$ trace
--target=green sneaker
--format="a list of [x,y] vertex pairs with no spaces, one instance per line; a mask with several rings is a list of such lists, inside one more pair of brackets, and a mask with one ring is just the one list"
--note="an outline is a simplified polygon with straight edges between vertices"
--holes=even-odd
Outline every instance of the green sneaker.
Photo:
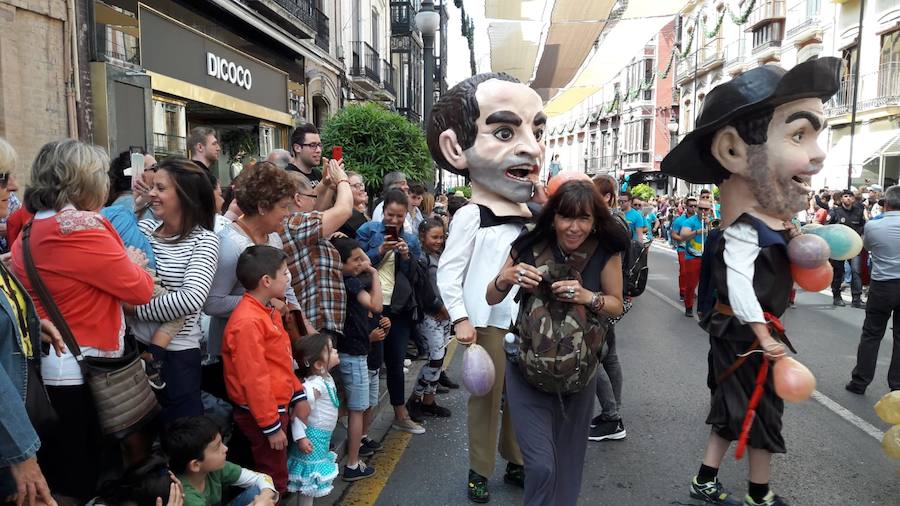
[[746,506],[790,506],[785,501],[775,494],[770,490],[766,496],[764,497],[762,502],[756,502],[748,495],[744,498],[743,505]]
[[705,483],[698,483],[696,475],[692,480],[690,488],[690,496],[695,499],[701,500],[708,503],[713,504],[731,506],[742,506],[742,502],[727,491],[717,478],[714,481]]
[[476,503],[488,503],[490,500],[490,493],[488,489],[488,481],[486,477],[480,475],[471,469],[469,472],[468,485],[467,487],[469,500]]

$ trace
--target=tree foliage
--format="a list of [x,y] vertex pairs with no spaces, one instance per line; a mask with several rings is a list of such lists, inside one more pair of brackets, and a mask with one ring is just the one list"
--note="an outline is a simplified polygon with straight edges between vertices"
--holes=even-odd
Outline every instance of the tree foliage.
[[402,171],[410,181],[429,182],[433,180],[433,166],[423,133],[419,126],[410,122],[402,116],[373,103],[364,103],[347,106],[328,121],[321,133],[325,156],[329,155],[333,146],[343,146],[343,157],[346,169],[361,173],[367,187],[380,188],[384,174],[394,171]]
[[639,198],[643,201],[647,201],[656,196],[656,191],[646,183],[641,183],[641,184],[634,186],[631,190],[632,195]]
[[470,199],[472,194],[472,190],[470,186],[457,186],[452,188],[448,191],[448,195],[454,195],[456,191],[461,191],[467,199]]

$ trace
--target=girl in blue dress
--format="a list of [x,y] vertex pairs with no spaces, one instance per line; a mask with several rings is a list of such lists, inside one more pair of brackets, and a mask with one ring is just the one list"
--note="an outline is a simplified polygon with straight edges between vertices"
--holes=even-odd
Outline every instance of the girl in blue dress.
[[339,361],[338,355],[327,335],[318,334],[304,337],[298,345],[297,356],[300,375],[304,376],[304,387],[311,410],[306,423],[295,417],[291,423],[292,435],[295,445],[290,446],[288,457],[289,491],[301,493],[300,505],[312,505],[314,498],[328,495],[333,489],[332,483],[339,473],[335,453],[329,450],[330,441],[338,418],[339,401],[334,381],[328,371],[338,365]]

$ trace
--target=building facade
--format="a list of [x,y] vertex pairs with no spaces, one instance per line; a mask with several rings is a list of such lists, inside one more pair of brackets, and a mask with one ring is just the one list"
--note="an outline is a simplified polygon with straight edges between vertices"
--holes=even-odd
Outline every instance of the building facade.
[[[674,115],[673,88],[674,67],[670,65],[675,41],[675,21],[673,20],[644,45],[625,67],[597,93],[589,97],[570,111],[550,118],[547,129],[547,150],[544,179],[551,159],[558,154],[562,170],[579,170],[591,175],[608,174],[618,177],[635,173],[658,173],[661,160],[670,149],[671,137],[668,127]],[[665,191],[666,179],[650,175],[644,177],[661,192]]]
[[388,0],[343,0],[343,5],[349,15],[341,26],[342,34],[342,47],[341,51],[347,71],[349,86],[348,101],[353,102],[360,102],[364,101],[379,102],[389,107],[395,102],[396,72],[391,62],[390,6]]
[[[705,95],[710,89],[742,72],[760,65],[776,64],[786,68],[819,56],[834,56],[844,59],[840,91],[825,106],[829,128],[819,141],[827,155],[824,168],[812,181],[815,188],[843,189],[847,187],[849,177],[851,186],[858,187],[876,183],[886,186],[896,184],[900,178],[900,20],[900,0],[871,0],[866,3],[860,32],[860,0],[830,1],[824,0],[755,0],[734,6],[721,2],[691,1],[681,13],[680,41],[687,54],[679,62],[676,78],[677,92],[680,96],[679,139],[690,132]],[[855,88],[857,115],[851,138],[851,121]],[[698,44],[689,44],[697,33]]]

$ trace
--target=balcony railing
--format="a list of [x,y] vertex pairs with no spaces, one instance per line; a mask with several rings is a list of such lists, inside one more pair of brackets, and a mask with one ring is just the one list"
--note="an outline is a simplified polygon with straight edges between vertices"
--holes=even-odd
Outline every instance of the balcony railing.
[[785,19],[785,4],[784,0],[759,0],[758,5],[751,13],[745,26],[745,31],[751,31],[764,22],[771,20]]
[[392,34],[398,34],[411,33],[416,30],[415,23],[416,8],[412,1],[409,0],[405,1],[390,1],[391,17],[391,28]]
[[693,77],[695,69],[695,59],[697,54],[696,50],[685,57],[685,58],[678,62],[677,66],[675,79],[678,83],[688,77]]
[[316,45],[328,52],[330,51],[330,38],[329,19],[323,12],[316,8],[316,34],[315,41]]
[[821,22],[819,13],[821,4],[821,0],[805,0],[799,2],[788,9],[787,19],[793,23],[787,31],[785,36],[789,38],[803,32],[809,28],[819,26]]
[[313,0],[274,0],[274,2],[311,28],[316,26],[316,9]]
[[598,164],[597,166],[598,170],[608,170],[614,168],[616,162],[619,156],[615,155],[608,155],[606,156],[602,156],[598,158]]
[[366,77],[376,82],[380,82],[380,59],[379,55],[372,46],[363,41],[355,41],[351,43],[353,48],[352,61],[352,65],[350,71],[350,75],[358,77]]
[[743,37],[728,44],[724,49],[725,65],[727,66],[739,63],[743,61],[746,53],[746,39]]
[[717,37],[708,41],[701,49],[700,61],[703,67],[708,67],[723,60],[724,55],[722,50],[723,40],[721,37]]
[[767,49],[772,48],[777,48],[781,47],[782,41],[780,40],[771,40],[761,44],[757,46],[752,49],[752,54],[756,55],[757,54]]
[[395,79],[395,73],[393,65],[389,62],[385,60],[382,60],[383,70],[383,77],[382,84],[384,89],[391,94],[396,96]]
[[[881,64],[878,71],[860,76],[858,87],[857,110],[865,110],[894,105],[900,105],[900,60]],[[852,109],[854,78],[854,74],[846,74],[842,77],[839,90],[826,105],[826,115],[831,116],[837,116],[848,113]]]
[[154,152],[158,155],[174,155],[183,156],[187,153],[186,144],[186,138],[182,136],[173,135],[162,133],[158,133],[154,132]]

